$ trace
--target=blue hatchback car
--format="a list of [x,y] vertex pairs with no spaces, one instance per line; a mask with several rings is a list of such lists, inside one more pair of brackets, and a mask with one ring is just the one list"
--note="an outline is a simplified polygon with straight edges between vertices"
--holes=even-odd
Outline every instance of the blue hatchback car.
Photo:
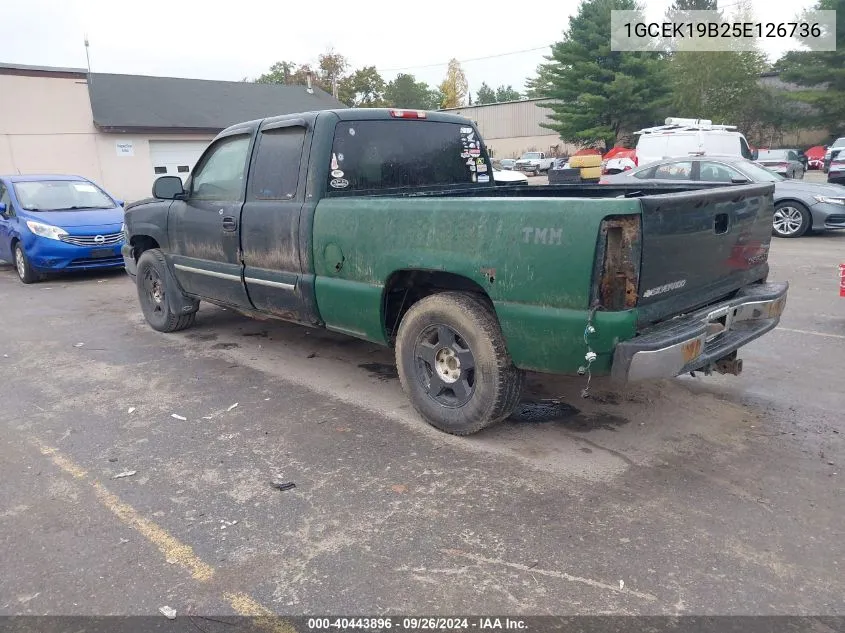
[[120,251],[123,244],[123,226],[124,212],[121,201],[115,199],[89,180],[76,176],[48,175],[19,175],[15,176],[0,176],[0,259],[14,263],[21,281],[28,284],[37,281],[45,274],[82,270],[124,267],[124,262]]

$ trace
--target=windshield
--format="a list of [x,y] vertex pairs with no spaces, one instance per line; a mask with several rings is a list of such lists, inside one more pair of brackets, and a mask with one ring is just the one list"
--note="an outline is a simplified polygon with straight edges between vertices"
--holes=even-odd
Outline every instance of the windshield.
[[785,180],[782,176],[750,161],[745,160],[735,162],[734,164],[741,172],[755,182],[777,182]]
[[540,157],[540,153],[536,152],[530,152],[522,155],[521,159],[539,159]]
[[81,181],[43,180],[35,181],[18,182],[14,184],[15,192],[20,204],[24,209],[34,211],[49,211],[100,208],[114,208],[115,205],[111,198],[90,182]]
[[844,147],[845,147],[845,137],[841,137],[835,141],[831,147],[835,148]]
[[771,159],[782,159],[786,160],[788,157],[788,150],[760,150],[758,154],[758,160]]

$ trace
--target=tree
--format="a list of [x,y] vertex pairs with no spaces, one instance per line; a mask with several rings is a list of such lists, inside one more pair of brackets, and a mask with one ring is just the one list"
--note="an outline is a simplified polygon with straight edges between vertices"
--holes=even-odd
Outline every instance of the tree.
[[295,66],[294,62],[275,62],[267,72],[259,76],[255,81],[256,83],[279,84],[290,84]]
[[795,99],[812,106],[812,114],[808,113],[808,122],[826,128],[834,135],[845,133],[845,45],[845,0],[820,0],[816,6],[815,10],[836,10],[836,27],[835,40],[838,50],[821,52],[789,52],[774,67],[781,72],[781,79],[800,85],[802,89],[791,94]]
[[506,86],[502,85],[496,89],[495,98],[496,102],[516,101],[520,99],[521,97],[520,93],[514,89],[511,85]]
[[386,105],[384,97],[386,86],[383,79],[374,66],[358,69],[351,75],[341,80],[339,87],[339,94],[343,102],[352,107],[382,107]]
[[542,106],[551,110],[550,121],[541,126],[557,131],[563,141],[580,144],[600,144],[607,148],[612,147],[619,136],[653,122],[667,90],[662,77],[663,69],[662,62],[656,53],[610,51],[610,10],[638,10],[634,0],[585,0],[580,6],[577,15],[571,17],[563,40],[553,45],[551,59],[548,65],[548,92],[544,95],[554,100]]
[[425,110],[432,110],[438,108],[441,100],[440,93],[431,89],[426,82],[417,82],[413,74],[400,73],[385,87],[384,98],[388,105],[401,108]]
[[334,94],[334,86],[339,84],[344,77],[346,70],[349,65],[345,57],[339,53],[335,53],[333,49],[329,49],[326,53],[319,55],[318,60],[318,76],[321,87],[331,94]]
[[[737,125],[741,129],[749,131],[760,124],[761,114],[772,102],[759,84],[759,77],[767,65],[765,57],[759,50],[696,51],[694,43],[679,41],[677,49],[671,56],[667,74],[672,91],[671,101],[674,112],[679,116],[710,119],[714,122]],[[750,21],[750,6],[741,6],[736,21]],[[696,0],[686,0],[689,5]],[[676,0],[677,4],[685,0]]]
[[718,11],[717,0],[674,0],[667,11],[667,15],[671,16],[677,14],[682,14],[691,11]]
[[495,103],[498,99],[494,90],[483,81],[477,92],[476,105],[482,105]]
[[453,58],[449,63],[446,77],[439,87],[442,94],[441,108],[454,108],[464,106],[468,91],[468,85],[467,80],[458,60]]
[[547,61],[538,65],[535,77],[527,79],[525,83],[526,93],[529,98],[540,98],[547,97],[553,89],[553,82],[552,80],[557,64],[552,56],[543,56]]

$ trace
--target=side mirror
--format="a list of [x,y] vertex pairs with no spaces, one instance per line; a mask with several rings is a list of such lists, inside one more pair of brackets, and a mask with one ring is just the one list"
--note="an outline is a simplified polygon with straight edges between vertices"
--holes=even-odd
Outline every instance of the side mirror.
[[174,200],[183,197],[185,193],[184,187],[181,179],[177,176],[161,176],[155,180],[152,190],[153,197],[160,199],[165,199]]
[[732,178],[730,183],[737,184],[746,184],[750,183],[750,180],[745,178]]
[[756,160],[758,159],[759,155],[759,151],[757,149],[753,149],[751,153],[751,160],[757,161]]
[[120,207],[124,207],[125,203],[125,201],[121,200],[115,200],[115,203]]
[[4,215],[5,216],[7,211],[7,207],[6,203],[0,203],[0,215]]

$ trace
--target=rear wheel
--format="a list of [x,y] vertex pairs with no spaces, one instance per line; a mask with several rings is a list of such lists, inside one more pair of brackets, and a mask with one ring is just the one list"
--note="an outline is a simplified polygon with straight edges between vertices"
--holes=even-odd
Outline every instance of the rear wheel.
[[414,304],[401,321],[397,337],[396,358],[400,382],[413,405],[430,424],[443,431],[457,435],[469,435],[508,417],[519,401],[524,381],[524,373],[513,365],[497,320],[491,308],[482,298],[467,293],[443,292],[425,298]]
[[14,257],[16,270],[22,283],[29,284],[36,282],[40,279],[40,275],[33,269],[29,260],[20,242],[16,242],[14,249]]
[[144,252],[138,260],[136,282],[140,305],[146,320],[155,330],[162,332],[175,332],[191,326],[194,322],[196,313],[178,314],[173,311],[168,300],[168,292],[181,292],[176,288],[170,287],[164,256],[159,249],[151,249]]
[[785,201],[776,204],[773,219],[773,235],[785,238],[793,238],[802,236],[808,230],[811,221],[809,212],[803,204],[792,201]]

